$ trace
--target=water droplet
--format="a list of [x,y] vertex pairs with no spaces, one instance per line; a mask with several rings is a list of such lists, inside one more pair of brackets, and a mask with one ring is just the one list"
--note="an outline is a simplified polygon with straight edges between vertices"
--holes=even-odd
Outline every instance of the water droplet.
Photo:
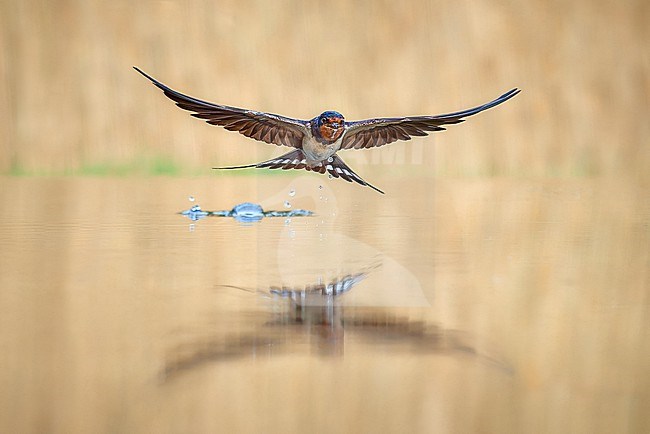
[[323,200],[323,196],[321,194],[319,197],[319,200]]
[[319,190],[322,190],[324,188],[322,187],[324,186],[320,185],[318,186]]
[[330,163],[332,163],[334,161],[333,157],[329,157],[327,161]]
[[291,189],[288,194],[292,197],[295,196],[296,192],[295,189]]
[[331,179],[333,179],[333,175],[332,174],[328,174],[328,178]]
[[284,203],[284,207],[287,208],[291,208],[291,203],[289,201],[285,201]]
[[328,201],[328,197],[325,197],[324,200],[326,203]]
[[285,218],[284,224],[287,225],[291,224],[291,218],[287,218],[286,220]]
[[295,236],[295,230],[291,230],[289,233],[289,237],[292,238],[296,237]]
[[194,232],[195,228],[195,224],[190,224],[189,227],[189,232]]
[[190,202],[194,202],[195,201],[195,197],[190,195],[188,198],[188,199]]

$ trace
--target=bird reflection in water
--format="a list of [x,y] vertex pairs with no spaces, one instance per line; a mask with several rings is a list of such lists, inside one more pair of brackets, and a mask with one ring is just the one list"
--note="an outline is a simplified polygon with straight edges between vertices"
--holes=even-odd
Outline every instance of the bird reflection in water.
[[273,286],[263,291],[225,285],[221,286],[255,293],[277,302],[272,312],[260,320],[259,313],[251,313],[250,320],[255,323],[252,331],[247,333],[235,333],[229,336],[212,336],[178,346],[168,353],[164,374],[165,379],[209,363],[248,357],[258,359],[307,351],[321,357],[343,357],[345,348],[369,346],[368,351],[390,352],[394,354],[399,351],[420,354],[443,354],[476,357],[510,374],[509,366],[496,358],[479,353],[470,342],[467,333],[442,327],[425,321],[413,320],[388,308],[346,306],[344,302],[345,295],[366,278],[370,269],[354,274],[349,274],[333,279],[327,283],[314,283],[301,287]]

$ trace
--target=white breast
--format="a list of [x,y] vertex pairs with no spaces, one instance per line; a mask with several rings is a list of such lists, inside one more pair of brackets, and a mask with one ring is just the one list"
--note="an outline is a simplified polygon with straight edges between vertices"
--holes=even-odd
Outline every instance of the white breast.
[[340,149],[343,136],[335,142],[331,144],[327,144],[319,143],[317,140],[310,136],[305,135],[302,142],[303,152],[307,159],[307,164],[313,165],[325,160],[331,156]]

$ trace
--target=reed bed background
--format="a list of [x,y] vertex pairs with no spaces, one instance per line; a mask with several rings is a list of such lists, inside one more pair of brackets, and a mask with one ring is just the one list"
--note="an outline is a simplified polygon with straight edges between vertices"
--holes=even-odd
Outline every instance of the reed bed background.
[[136,65],[180,91],[215,102],[309,119],[326,109],[337,109],[349,119],[450,112],[485,102],[513,87],[524,89],[521,95],[499,108],[431,137],[365,152],[349,151],[345,158],[353,165],[367,164],[366,173],[402,163],[414,166],[395,173],[432,173],[445,176],[624,176],[646,181],[650,159],[648,109],[650,98],[650,3],[642,1],[421,1],[343,1],[313,2],[291,1],[44,1],[0,2],[0,174],[103,174],[154,173],[207,174],[213,165],[247,163],[280,154],[281,150],[205,124],[183,113],[130,67]]

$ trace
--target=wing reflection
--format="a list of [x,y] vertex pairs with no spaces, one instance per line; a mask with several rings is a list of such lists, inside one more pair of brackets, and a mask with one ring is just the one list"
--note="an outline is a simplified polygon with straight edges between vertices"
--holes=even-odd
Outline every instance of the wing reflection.
[[238,313],[239,318],[246,316],[251,330],[223,336],[212,335],[179,345],[168,352],[164,373],[166,379],[206,364],[238,358],[267,358],[279,355],[293,354],[306,351],[321,357],[342,357],[346,349],[389,352],[394,355],[397,351],[419,354],[441,354],[476,357],[505,371],[511,371],[507,364],[477,351],[468,334],[457,330],[446,329],[439,325],[412,319],[407,315],[397,313],[394,309],[386,308],[351,307],[337,302],[367,277],[368,270],[355,274],[348,274],[325,283],[306,284],[303,288],[271,287],[265,291],[254,291],[279,302],[272,311],[261,317],[259,313]]

